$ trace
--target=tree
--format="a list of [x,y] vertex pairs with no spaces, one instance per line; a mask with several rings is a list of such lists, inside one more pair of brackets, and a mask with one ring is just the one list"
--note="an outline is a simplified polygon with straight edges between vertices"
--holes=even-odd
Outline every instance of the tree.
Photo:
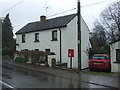
[[97,21],[94,23],[94,27],[93,30],[92,28],[93,32],[91,32],[90,40],[92,45],[92,47],[96,48],[100,47],[98,48],[102,48],[107,42],[106,33],[105,32],[105,28],[103,28],[103,26],[99,23],[101,22]]
[[106,28],[106,32],[108,36],[110,41],[115,41],[116,39],[120,39],[120,1],[116,2],[112,4],[106,9],[103,11],[102,10],[101,16],[101,20],[103,24],[104,28]]
[[95,54],[109,54],[110,50],[109,45],[107,41],[107,39],[105,29],[98,20],[97,21],[96,20],[94,24],[94,28],[93,28],[91,33],[90,36],[90,40],[92,47],[92,48],[88,50],[89,58],[90,58]]
[[102,21],[100,22],[96,21],[94,24],[93,32],[91,32],[90,40],[93,48],[88,51],[90,56],[91,56],[96,53],[105,53],[109,54],[110,52],[110,47],[108,43],[109,42],[117,40],[115,39],[120,39],[120,1],[118,2],[116,2],[112,4],[107,8],[103,11],[102,11],[100,20]]
[[9,53],[13,53],[15,45],[15,42],[13,41],[15,41],[13,37],[13,28],[11,22],[9,18],[9,14],[8,13],[4,19],[3,18],[2,25],[2,48],[3,54],[9,51]]

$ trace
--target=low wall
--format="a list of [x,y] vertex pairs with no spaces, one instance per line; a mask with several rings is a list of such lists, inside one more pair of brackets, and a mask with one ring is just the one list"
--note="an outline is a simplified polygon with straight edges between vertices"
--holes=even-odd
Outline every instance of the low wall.
[[39,63],[43,61],[47,62],[48,53],[41,51],[16,51],[14,54],[14,60],[19,57],[24,58],[28,60],[28,62],[34,62]]
[[111,68],[111,72],[120,72],[120,63],[112,63]]
[[56,59],[56,55],[48,55],[48,64],[51,68],[52,66],[52,59]]

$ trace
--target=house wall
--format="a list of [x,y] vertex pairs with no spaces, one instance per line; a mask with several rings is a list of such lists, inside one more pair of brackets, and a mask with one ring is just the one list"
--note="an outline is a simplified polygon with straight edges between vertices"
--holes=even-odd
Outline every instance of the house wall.
[[76,22],[77,24],[76,19],[75,17],[67,26],[68,27],[61,30],[62,32],[61,31],[62,39],[62,62],[68,62],[68,67],[70,67],[70,58],[68,56],[68,49],[74,49],[74,57],[72,59],[72,66],[73,68],[77,68],[78,67],[78,63],[77,48],[77,27]]
[[[59,56],[60,55],[59,50],[60,52],[59,45],[59,38],[58,39],[58,41],[51,41],[52,39],[52,32],[53,30],[57,30],[58,32],[58,37],[59,37],[59,31],[58,29],[53,29],[51,30],[41,31],[30,33],[25,34],[26,36],[26,42],[25,43],[21,43],[22,39],[22,35],[17,35],[17,38],[16,43],[19,43],[19,46],[17,46],[16,50],[20,51],[25,49],[32,50],[38,49],[42,51],[45,51],[45,49],[50,49],[51,52],[55,52],[57,56],[58,55]],[[39,33],[39,41],[41,42],[34,42],[35,40],[35,33]],[[59,57],[57,57],[57,62],[59,59]]]
[[82,58],[81,56],[82,62],[81,61],[82,65],[82,69],[88,67],[89,56],[87,50],[88,49],[92,46],[91,45],[89,39],[89,34],[90,32],[88,28],[83,19],[80,20],[82,21],[81,24],[82,22],[81,29],[81,54]]
[[[32,50],[37,49],[44,51],[46,50],[44,49],[50,49],[51,52],[55,52],[56,54],[56,59],[57,61],[55,62],[60,62],[60,37],[59,39],[60,35],[60,31],[58,30],[61,30],[61,43],[62,43],[61,47],[62,57],[61,56],[62,60],[62,63],[66,63],[66,62],[68,63],[68,67],[70,67],[70,58],[68,56],[68,49],[74,49],[74,57],[72,59],[73,65],[72,63],[73,68],[78,68],[78,53],[77,38],[78,38],[77,33],[77,17],[75,17],[67,26],[67,27],[62,28],[58,29],[54,29],[41,31],[31,33],[27,33],[26,36],[26,43],[21,43],[22,35],[20,35],[20,34],[16,36],[17,40],[16,38],[16,43],[19,43],[19,46],[16,47],[16,50],[20,51],[24,49]],[[87,26],[83,20],[82,18],[81,20],[81,40],[82,38],[81,45],[82,43],[81,47],[82,69],[88,67],[88,60],[89,60],[87,55],[86,52],[87,48],[91,47],[90,46],[89,39],[89,31]],[[58,41],[51,41],[52,39],[52,32],[53,30],[57,30],[58,34]],[[34,39],[35,37],[34,35],[35,33],[39,33],[39,38],[40,42],[38,42],[34,43]]]
[[116,62],[116,49],[120,49],[120,41],[115,43],[114,42],[111,46],[110,44],[110,50],[111,54],[110,52],[111,58],[111,72],[120,72],[119,67],[120,69],[120,63],[113,63]]

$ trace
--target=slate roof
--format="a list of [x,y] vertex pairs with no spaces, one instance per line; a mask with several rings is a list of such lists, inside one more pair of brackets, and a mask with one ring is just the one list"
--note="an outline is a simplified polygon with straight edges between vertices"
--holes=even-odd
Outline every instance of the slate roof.
[[51,19],[49,19],[43,22],[40,21],[29,23],[22,28],[18,31],[17,30],[16,34],[21,34],[26,33],[39,31],[51,29],[63,27],[67,27],[67,24],[78,14],[70,14],[72,15],[62,16],[64,17],[59,17]]

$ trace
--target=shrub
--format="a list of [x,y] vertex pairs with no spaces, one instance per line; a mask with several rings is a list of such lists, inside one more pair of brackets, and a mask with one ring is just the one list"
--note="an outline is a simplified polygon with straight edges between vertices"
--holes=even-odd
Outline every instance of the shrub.
[[31,61],[33,62],[31,63],[35,65],[37,63],[35,61]]
[[89,58],[90,58],[95,54],[108,54],[109,56],[109,51],[104,48],[91,48],[91,50],[90,48],[88,52],[89,54]]
[[26,63],[28,60],[24,58],[19,57],[14,60],[17,62],[19,62]]

